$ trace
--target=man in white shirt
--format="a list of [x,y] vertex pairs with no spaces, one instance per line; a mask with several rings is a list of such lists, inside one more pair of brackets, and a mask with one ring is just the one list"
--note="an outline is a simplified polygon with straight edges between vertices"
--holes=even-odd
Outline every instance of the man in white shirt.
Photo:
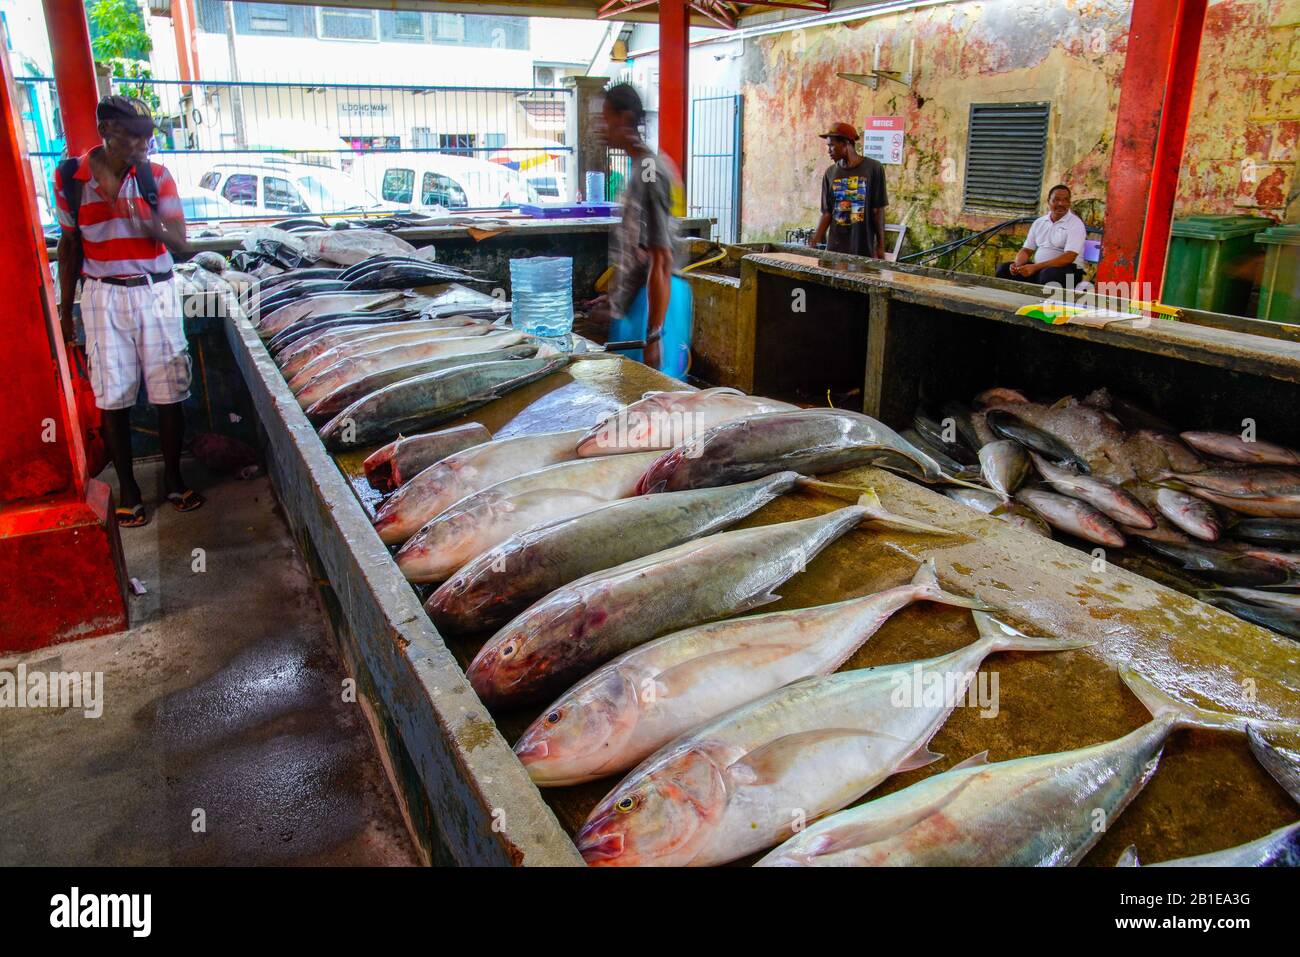
[[1049,213],[1036,220],[1031,227],[1022,248],[1013,262],[1000,264],[995,274],[999,278],[1041,284],[1055,283],[1062,288],[1068,288],[1081,282],[1084,277],[1081,261],[1087,230],[1082,220],[1071,211],[1071,192],[1065,184],[1059,184],[1051,188],[1048,198]]

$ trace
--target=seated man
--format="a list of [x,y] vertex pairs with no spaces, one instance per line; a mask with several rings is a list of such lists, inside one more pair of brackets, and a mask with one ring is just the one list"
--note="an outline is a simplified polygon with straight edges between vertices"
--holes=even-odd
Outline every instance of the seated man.
[[998,265],[996,277],[1040,284],[1055,283],[1063,289],[1077,285],[1085,277],[1080,263],[1086,237],[1086,227],[1082,220],[1071,211],[1071,193],[1067,186],[1060,184],[1052,187],[1048,197],[1049,213],[1036,220],[1031,226],[1022,248],[1013,262]]

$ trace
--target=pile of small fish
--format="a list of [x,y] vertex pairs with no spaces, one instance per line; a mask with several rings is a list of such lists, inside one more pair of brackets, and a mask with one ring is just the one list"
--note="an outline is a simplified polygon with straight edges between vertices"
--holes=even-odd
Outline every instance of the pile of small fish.
[[[1247,620],[1300,640],[1300,552],[1290,550],[1300,545],[1300,452],[1245,435],[1200,431],[1179,431],[1147,411],[1102,389],[1081,400],[1069,396],[1053,404],[1036,403],[1014,389],[998,388],[981,393],[970,406],[952,400],[935,409],[919,408],[906,435],[951,474],[973,484],[944,489],[949,498],[1046,536],[1055,528],[1085,542],[1109,548],[1125,548],[1134,540],[1177,567],[1209,580],[1215,587],[1199,590],[1200,597]],[[977,478],[987,487],[972,487]]]
[[[725,389],[650,394],[585,429],[497,438],[475,425],[401,438],[375,451],[364,464],[371,485],[389,494],[376,511],[375,527],[409,581],[430,589],[423,607],[444,634],[490,634],[466,670],[482,702],[497,711],[545,705],[514,746],[531,779],[541,787],[571,786],[622,775],[577,833],[577,848],[591,865],[714,865],[772,850],[761,864],[1073,864],[1096,843],[1090,809],[1117,815],[1150,778],[1167,735],[1184,726],[1247,732],[1246,721],[1173,701],[1134,673],[1125,678],[1153,714],[1150,724],[1119,740],[1076,752],[991,764],[981,755],[895,794],[843,811],[890,776],[938,760],[927,748],[987,656],[1003,652],[1062,652],[1082,647],[1077,641],[1027,636],[992,617],[985,602],[944,591],[929,560],[899,586],[815,607],[738,617],[776,599],[775,591],[831,543],[857,527],[942,536],[945,530],[887,512],[869,489],[855,489],[857,502],[805,519],[738,529],[729,528],[792,488],[844,492],[813,476],[873,463],[936,483],[956,480],[963,466],[927,452],[870,417],[835,409],[802,409]],[[837,671],[896,612],[919,601],[970,609],[980,638],[950,655],[870,669]],[[966,676],[954,693],[897,706],[900,675]],[[1233,851],[1238,861],[1294,859],[1297,827]],[[1062,471],[1070,456],[1040,440],[1033,453]],[[1289,725],[1256,722],[1251,731],[1297,731]],[[821,823],[800,831],[795,810]]]

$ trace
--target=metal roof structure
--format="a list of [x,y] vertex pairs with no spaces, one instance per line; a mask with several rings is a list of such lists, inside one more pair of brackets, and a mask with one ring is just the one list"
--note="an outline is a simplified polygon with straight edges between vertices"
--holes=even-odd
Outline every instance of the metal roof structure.
[[[658,0],[491,0],[485,3],[466,0],[329,0],[328,6],[370,9],[582,19],[599,19],[638,22],[655,22],[658,18]],[[685,0],[691,14],[691,25],[734,29],[742,18],[776,9],[790,9],[824,14],[831,10],[833,0],[692,0]],[[312,6],[323,5],[313,0],[276,0],[282,2]],[[273,0],[245,0],[254,3],[265,3]]]

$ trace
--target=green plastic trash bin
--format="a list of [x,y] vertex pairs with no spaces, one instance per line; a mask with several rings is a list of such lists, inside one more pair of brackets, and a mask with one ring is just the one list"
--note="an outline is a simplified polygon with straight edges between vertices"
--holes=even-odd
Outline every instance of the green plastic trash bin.
[[1264,217],[1220,215],[1198,215],[1176,221],[1173,225],[1162,300],[1165,304],[1221,313],[1246,315],[1256,273],[1255,260],[1261,257],[1261,251],[1255,240],[1257,234],[1272,225],[1272,221]]
[[1274,226],[1256,235],[1256,241],[1266,246],[1266,255],[1260,289],[1258,318],[1300,324],[1300,224]]

